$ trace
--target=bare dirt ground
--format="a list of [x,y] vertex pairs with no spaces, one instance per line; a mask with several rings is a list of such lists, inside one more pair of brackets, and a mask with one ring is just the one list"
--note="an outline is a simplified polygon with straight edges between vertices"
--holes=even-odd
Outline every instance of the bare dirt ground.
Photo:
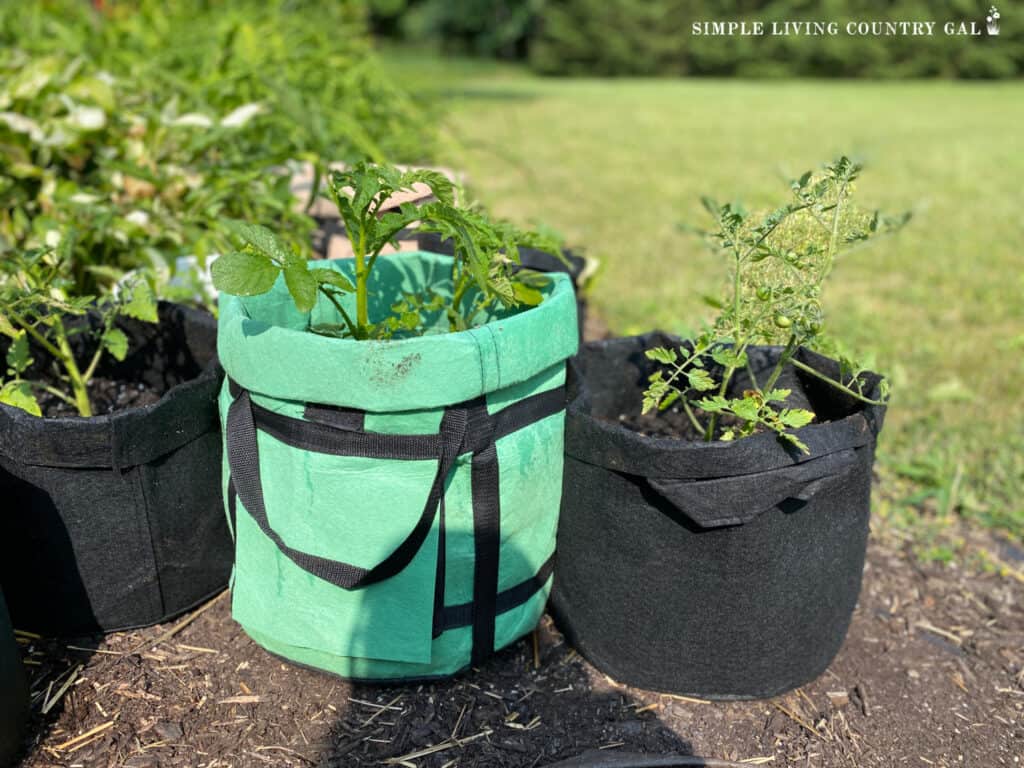
[[[896,537],[876,534],[872,540],[862,595],[847,642],[826,675],[797,691],[766,702],[714,703],[640,691],[614,683],[574,653],[547,617],[537,634],[500,653],[480,669],[449,682],[410,686],[356,686],[319,673],[290,666],[260,650],[230,618],[225,594],[176,623],[75,642],[21,638],[34,692],[33,720],[22,765],[33,768],[48,766],[336,766],[399,765],[425,768],[543,766],[594,748],[662,755],[683,754],[777,766],[1016,766],[1024,764],[1024,584],[1019,561],[997,574],[919,562]],[[988,539],[981,544],[1011,560],[1024,554]]]

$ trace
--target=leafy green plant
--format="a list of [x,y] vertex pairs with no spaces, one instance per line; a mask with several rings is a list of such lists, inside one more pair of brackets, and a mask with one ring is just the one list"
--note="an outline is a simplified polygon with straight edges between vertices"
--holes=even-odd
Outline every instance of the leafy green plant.
[[[220,290],[245,297],[269,292],[281,273],[298,310],[308,312],[315,306],[319,293],[326,297],[337,309],[345,324],[336,326],[315,326],[314,332],[359,339],[386,338],[396,333],[421,333],[424,313],[444,308],[450,332],[471,328],[481,313],[492,309],[536,305],[542,301],[546,277],[518,269],[520,247],[534,247],[561,254],[560,246],[548,236],[520,230],[507,222],[490,220],[482,211],[456,206],[454,184],[440,173],[428,170],[402,171],[392,166],[360,162],[349,170],[332,172],[327,189],[341,217],[354,254],[354,282],[332,269],[314,267],[300,254],[284,245],[269,229],[259,225],[233,221],[232,226],[244,248],[216,259],[212,268],[214,284]],[[426,285],[423,293],[405,296],[391,307],[393,315],[380,319],[369,318],[369,278],[384,247],[395,242],[397,234],[417,222],[420,228],[452,239],[455,253],[451,276],[451,297],[445,297]],[[437,200],[420,205],[405,203],[390,211],[382,208],[388,199],[419,184],[426,185]],[[355,313],[347,312],[340,300],[344,294],[355,294]]]
[[[46,393],[75,407],[82,417],[94,415],[88,388],[104,356],[123,361],[128,351],[128,337],[115,323],[123,315],[147,322],[158,322],[154,291],[145,280],[135,275],[118,285],[118,290],[100,297],[76,295],[70,268],[70,241],[65,241],[58,250],[36,250],[6,255],[0,263],[0,333],[9,339],[6,357],[6,374],[0,377],[0,402],[20,408],[36,416],[43,415],[37,395]],[[32,355],[40,352],[50,359],[38,365]]]
[[262,137],[268,148],[298,147],[332,160],[392,158],[408,162],[425,159],[436,134],[435,126],[423,116],[411,97],[383,72],[368,33],[364,0],[185,0],[169,3],[152,0],[99,4],[68,0],[51,0],[46,3],[0,4],[0,42],[44,55],[67,51],[83,56],[116,77],[132,76],[166,101],[176,96],[181,113],[225,114],[243,103],[263,104]]
[[314,224],[289,186],[294,163],[305,162],[322,169],[327,161],[361,158],[417,160],[429,150],[436,128],[375,62],[361,1],[231,0],[212,4],[201,0],[93,4],[70,0],[0,5],[0,249],[0,254],[50,247],[74,230],[72,270],[79,294],[97,294],[109,289],[129,271],[146,270],[160,295],[177,300],[211,300],[197,279],[209,257],[231,248],[227,218],[264,222],[290,247],[307,253]]
[[[867,395],[861,368],[843,359],[840,380],[833,380],[794,357],[799,348],[820,346],[824,337],[823,286],[833,270],[838,256],[882,234],[895,232],[909,220],[909,214],[891,218],[856,207],[852,200],[861,167],[844,156],[825,166],[819,175],[809,171],[791,183],[791,200],[764,215],[755,215],[734,204],[720,204],[707,197],[702,202],[716,224],[711,230],[696,230],[708,244],[731,262],[729,286],[722,298],[710,297],[707,301],[719,311],[713,323],[685,349],[655,348],[647,351],[647,357],[665,366],[651,376],[642,404],[643,413],[681,403],[695,429],[708,441],[742,438],[760,431],[770,431],[803,452],[809,449],[791,430],[812,422],[814,414],[804,409],[784,406],[792,391],[775,387],[786,365],[793,366],[866,403],[880,403]],[[764,382],[758,382],[748,362],[747,348],[762,344],[782,344],[782,350],[774,367]],[[728,395],[735,374],[746,370],[752,385],[738,396]],[[728,415],[733,423],[719,431],[719,420]],[[887,385],[882,381],[882,402],[887,398]]]
[[149,269],[162,293],[175,274],[178,257],[194,255],[201,265],[208,255],[228,247],[228,232],[221,227],[223,217],[256,217],[273,222],[284,238],[295,244],[307,244],[314,223],[297,209],[286,172],[268,172],[267,167],[281,158],[263,146],[265,108],[257,103],[242,104],[221,114],[181,111],[177,97],[164,97],[128,78],[114,77],[81,59],[58,54],[34,58],[13,49],[0,53],[0,217],[0,254],[50,247],[76,233],[69,247],[72,274],[79,293],[93,293],[110,288],[130,270]]

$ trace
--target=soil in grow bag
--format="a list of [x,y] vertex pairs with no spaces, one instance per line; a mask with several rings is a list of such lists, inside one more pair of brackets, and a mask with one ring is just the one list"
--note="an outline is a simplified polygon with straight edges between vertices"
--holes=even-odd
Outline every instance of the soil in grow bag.
[[129,337],[129,354],[123,362],[106,361],[98,372],[99,387],[93,392],[100,415],[88,418],[70,417],[45,402],[46,419],[0,404],[0,490],[6,506],[0,520],[0,579],[16,626],[45,634],[73,635],[135,627],[165,621],[225,587],[231,564],[230,540],[219,502],[221,449],[216,399],[222,376],[216,357],[216,321],[206,312],[161,303],[159,325],[125,319],[119,324]]
[[[553,596],[554,615],[567,636],[594,665],[621,682],[648,689],[713,698],[768,697],[807,682],[823,672],[840,648],[858,597],[867,538],[874,447],[885,409],[861,403],[814,377],[795,370],[786,371],[778,386],[794,388],[793,404],[811,407],[818,419],[798,432],[811,454],[797,453],[769,433],[729,442],[706,443],[673,437],[653,437],[620,424],[624,414],[636,414],[653,365],[643,354],[647,348],[677,344],[679,340],[653,335],[586,344],[579,357],[575,390],[567,415],[565,484],[559,535],[559,569]],[[777,360],[778,348],[756,348],[748,356],[761,381]],[[798,359],[831,377],[839,377],[838,363],[801,349]],[[870,390],[877,389],[878,377],[869,373]],[[631,415],[633,426],[649,426]]]
[[[440,312],[427,319],[438,332],[392,341],[357,341],[310,334],[310,325],[340,322],[336,309],[323,301],[309,314],[299,314],[281,281],[269,294],[250,298],[222,296],[219,348],[229,380],[220,395],[226,442],[226,504],[236,537],[232,615],[258,643],[277,655],[347,677],[368,680],[413,679],[448,675],[474,664],[531,630],[543,612],[549,589],[562,480],[565,360],[577,351],[575,300],[568,276],[554,275],[540,306],[520,313],[499,313],[473,330],[450,334]],[[435,254],[413,253],[380,258],[370,279],[371,318],[383,316],[400,293],[424,289],[450,290],[451,258]],[[352,277],[353,261],[339,259],[326,264]]]
[[21,655],[14,637],[2,592],[0,592],[0,766],[7,766],[20,749],[22,732],[28,713],[28,689]]

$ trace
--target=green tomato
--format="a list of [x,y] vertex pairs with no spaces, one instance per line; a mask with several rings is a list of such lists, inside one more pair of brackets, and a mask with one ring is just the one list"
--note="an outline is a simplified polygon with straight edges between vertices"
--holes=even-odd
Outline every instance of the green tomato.
[[792,320],[785,315],[781,314],[777,314],[774,318],[774,322],[777,327],[782,328],[789,328],[792,324]]
[[756,292],[757,298],[762,301],[766,301],[770,299],[771,295],[771,289],[764,287],[759,287]]

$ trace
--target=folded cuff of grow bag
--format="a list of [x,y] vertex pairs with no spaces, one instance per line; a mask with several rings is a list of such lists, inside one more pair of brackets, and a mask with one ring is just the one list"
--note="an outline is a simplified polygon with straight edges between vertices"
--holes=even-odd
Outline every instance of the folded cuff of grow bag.
[[[579,461],[646,480],[647,486],[703,528],[745,523],[787,499],[806,500],[828,479],[844,474],[859,461],[858,451],[872,450],[884,416],[884,407],[863,403],[811,375],[791,371],[790,378],[801,399],[808,401],[820,422],[806,426],[796,432],[810,451],[805,454],[780,441],[774,433],[762,433],[738,441],[710,443],[673,438],[653,438],[616,423],[617,414],[639,409],[641,393],[654,366],[643,353],[655,346],[679,347],[685,344],[678,338],[656,333],[587,344],[571,366],[573,382],[566,432],[566,454]],[[839,363],[801,348],[797,359],[828,377],[839,378]],[[757,347],[748,352],[755,368],[771,369],[782,350],[778,347]],[[869,397],[878,397],[878,375],[864,373]]]
[[161,301],[159,326],[127,320],[121,325],[129,337],[130,355],[120,363],[108,362],[102,371],[112,378],[144,382],[158,389],[168,388],[159,401],[151,405],[90,417],[39,418],[14,407],[0,405],[0,454],[22,465],[61,468],[123,468],[146,464],[185,445],[217,425],[216,399],[222,373],[215,355],[216,320],[209,313]]
[[[381,413],[442,407],[463,402],[521,382],[575,354],[578,344],[575,295],[568,275],[552,274],[541,304],[526,311],[497,313],[481,326],[462,332],[428,334],[413,338],[379,341],[343,339],[307,332],[313,324],[336,321],[331,307],[322,301],[311,313],[301,313],[294,307],[282,278],[267,295],[245,298],[221,296],[219,351],[226,372],[247,390],[270,397],[355,408]],[[452,262],[451,257],[414,251],[380,258],[370,278],[371,317],[387,314],[393,301],[405,293],[417,293],[429,288],[438,292],[450,291]],[[351,275],[355,264],[349,259],[323,262],[323,266]],[[355,297],[346,294],[341,304],[352,303]]]

